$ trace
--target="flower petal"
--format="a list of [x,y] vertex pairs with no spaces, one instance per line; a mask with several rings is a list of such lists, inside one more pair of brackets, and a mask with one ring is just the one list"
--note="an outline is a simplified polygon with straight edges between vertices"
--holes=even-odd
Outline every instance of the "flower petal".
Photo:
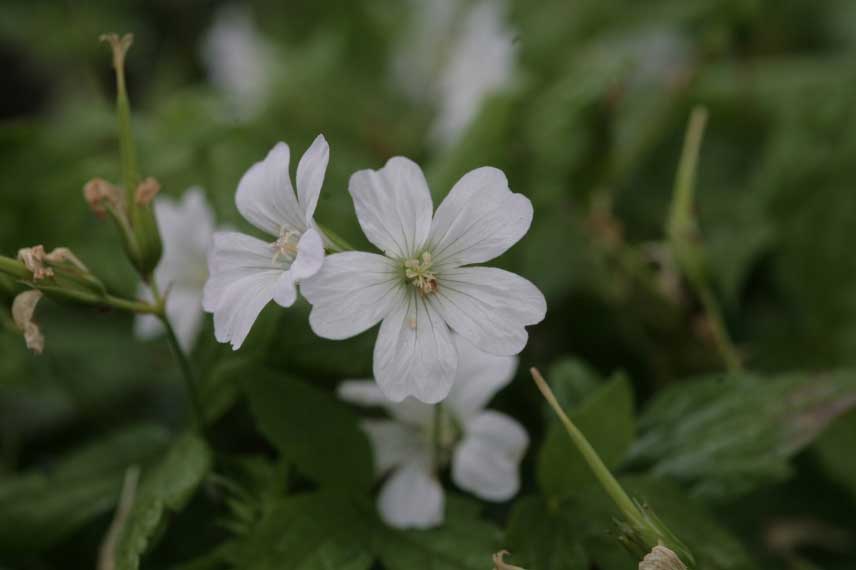
[[188,353],[192,347],[201,327],[204,313],[202,308],[201,299],[202,295],[201,291],[182,288],[173,288],[169,293],[166,308],[166,312],[175,329],[176,335],[183,350]]
[[299,202],[305,216],[305,225],[310,226],[315,211],[322,186],[329,159],[329,145],[323,135],[318,135],[309,148],[302,156],[297,169],[296,183]]
[[376,473],[382,475],[394,467],[408,463],[420,461],[430,456],[430,450],[426,446],[426,442],[417,430],[392,420],[365,420],[361,425],[371,443],[373,451]]
[[437,209],[431,228],[430,248],[435,264],[457,266],[488,261],[502,254],[523,237],[530,227],[533,215],[532,203],[524,195],[511,193],[504,173],[496,168],[482,167],[467,173],[455,185]]
[[400,259],[412,257],[421,250],[429,234],[433,209],[431,194],[421,169],[415,162],[403,157],[392,157],[381,170],[361,170],[352,175],[349,184],[349,191],[353,199],[357,216],[364,233],[371,242],[389,256]]
[[438,310],[450,327],[483,351],[498,355],[513,355],[519,353],[527,344],[528,334],[524,327],[540,322],[546,314],[546,302],[542,293],[529,281],[513,273],[496,268],[482,267],[465,267],[444,271],[439,277],[439,288],[432,297]]
[[388,525],[398,528],[408,528],[425,529],[439,525],[443,522],[444,494],[441,486],[424,465],[417,463],[410,463],[396,471],[384,485],[378,498],[378,508],[382,518]]
[[504,501],[514,496],[519,489],[520,483],[518,468],[528,446],[529,439],[527,433],[519,423],[506,415],[491,411],[486,411],[479,415],[465,426],[465,436],[454,452],[452,464],[452,478],[456,485],[483,499],[493,501]]
[[297,295],[296,283],[311,276],[320,271],[324,258],[324,245],[320,235],[315,229],[308,229],[301,237],[297,246],[297,255],[290,267],[283,273],[278,282],[274,296],[275,302],[283,307],[290,307],[296,301]]
[[264,160],[253,165],[244,175],[240,181],[236,195],[236,205],[242,216],[259,229],[275,236],[279,235],[283,227],[296,231],[302,231],[306,228],[304,211],[299,205],[289,177],[289,148],[285,143],[279,142],[273,147]]
[[346,380],[339,386],[338,395],[344,400],[354,404],[369,407],[384,407],[399,423],[421,428],[428,425],[433,421],[434,413],[434,406],[422,402],[413,398],[407,398],[401,402],[392,402],[387,398],[374,380]]
[[437,403],[447,396],[455,378],[458,356],[448,327],[437,311],[428,300],[412,288],[403,293],[391,312],[382,322],[374,351],[374,376],[386,396],[395,402],[402,402],[408,395],[426,403]]
[[404,286],[399,272],[392,261],[380,255],[361,252],[343,252],[326,257],[320,271],[301,285],[301,292],[313,306],[309,318],[312,329],[318,336],[335,340],[345,339],[360,333],[375,325],[388,314]]
[[482,411],[497,392],[511,382],[517,369],[518,361],[517,356],[496,356],[480,350],[460,335],[455,334],[454,338],[459,357],[455,383],[445,404],[452,410],[459,422],[465,423]]

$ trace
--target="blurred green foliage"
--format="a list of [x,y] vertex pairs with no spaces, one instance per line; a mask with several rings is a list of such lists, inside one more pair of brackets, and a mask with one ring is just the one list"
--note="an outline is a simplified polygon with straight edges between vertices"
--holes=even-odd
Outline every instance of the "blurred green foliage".
[[[528,364],[543,367],[567,409],[634,497],[651,506],[693,550],[701,569],[856,568],[856,468],[853,458],[856,392],[856,7],[852,0],[650,0],[509,0],[508,7],[519,56],[516,84],[488,99],[455,145],[431,145],[432,103],[413,103],[395,89],[388,77],[389,61],[409,38],[402,23],[409,5],[392,1],[247,2],[275,61],[266,72],[271,95],[255,116],[237,116],[227,96],[209,84],[200,48],[221,2],[35,2],[5,0],[0,21],[0,59],[5,77],[0,99],[0,252],[7,256],[34,244],[71,247],[112,291],[133,297],[139,286],[111,226],[94,218],[80,193],[91,177],[119,178],[110,57],[96,39],[104,31],[135,32],[127,75],[142,176],[155,176],[170,196],[201,185],[223,225],[245,227],[232,202],[238,179],[280,139],[300,153],[320,131],[331,143],[331,160],[316,218],[359,247],[365,245],[346,188],[349,175],[400,153],[423,164],[437,204],[460,175],[480,165],[498,166],[536,208],[531,232],[498,262],[536,282],[548,298],[548,320],[533,328],[517,379],[493,404],[523,422],[532,437],[519,498],[493,506],[448,494],[445,526],[431,531],[397,531],[379,522],[370,495],[372,454],[351,410],[335,401],[332,389],[341,379],[370,376],[372,332],[341,343],[317,339],[308,328],[306,306],[266,308],[239,355],[216,343],[208,321],[191,356],[202,377],[210,446],[183,433],[188,407],[175,363],[164,340],[134,341],[131,317],[42,302],[37,313],[48,343],[43,357],[29,355],[6,310],[0,324],[0,568],[92,568],[129,465],[143,468],[136,502],[118,546],[122,568],[251,569],[486,568],[499,547],[512,549],[509,561],[532,570],[634,568],[614,539],[613,512],[525,376]],[[698,165],[694,210],[713,291],[748,373],[724,375],[706,314],[669,253],[666,225],[687,117],[699,103],[710,113]],[[19,285],[2,280],[0,299],[9,306]]]

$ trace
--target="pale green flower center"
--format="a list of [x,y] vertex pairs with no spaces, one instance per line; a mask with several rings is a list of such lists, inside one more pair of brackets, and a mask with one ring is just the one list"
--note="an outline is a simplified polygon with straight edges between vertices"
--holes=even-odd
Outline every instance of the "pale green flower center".
[[283,227],[280,232],[279,238],[274,242],[271,245],[273,251],[272,264],[277,262],[281,258],[288,262],[293,262],[296,257],[298,249],[298,244],[300,237],[300,232],[289,230]]
[[423,296],[426,296],[437,291],[438,287],[438,281],[435,273],[431,271],[432,261],[432,255],[428,252],[424,252],[422,255],[416,258],[409,259],[404,262],[405,277],[414,287],[418,289]]

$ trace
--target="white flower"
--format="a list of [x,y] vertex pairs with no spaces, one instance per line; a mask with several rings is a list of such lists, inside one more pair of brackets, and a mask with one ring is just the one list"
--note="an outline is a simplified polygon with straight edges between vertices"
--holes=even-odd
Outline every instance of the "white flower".
[[504,19],[504,2],[500,0],[482,0],[474,4],[453,0],[438,0],[429,2],[419,2],[414,8],[413,27],[405,36],[404,44],[393,64],[394,77],[404,91],[417,100],[427,99],[438,102],[437,117],[432,129],[432,138],[441,145],[451,145],[469,125],[480,109],[485,99],[509,86],[513,76],[516,53],[513,36]]
[[293,189],[289,173],[289,147],[281,142],[275,145],[264,160],[252,166],[240,180],[236,196],[237,208],[245,219],[274,238],[269,242],[236,232],[219,232],[214,235],[208,261],[210,276],[204,288],[203,305],[206,311],[214,313],[215,336],[219,342],[230,342],[237,351],[261,311],[272,300],[284,307],[292,306],[297,297],[296,283],[317,273],[324,260],[324,246],[322,236],[315,227],[313,216],[318,201],[329,157],[329,147],[324,137],[319,135],[302,157],[298,165],[296,179],[297,194]]
[[[501,413],[484,409],[491,398],[513,378],[518,358],[511,356],[494,356],[482,352],[458,335],[454,337],[460,356],[457,381],[448,398],[436,407],[409,398],[399,403],[389,402],[373,381],[345,381],[338,392],[344,400],[363,405],[385,407],[394,420],[365,420],[362,425],[372,444],[378,476],[391,472],[378,497],[378,510],[387,524],[402,528],[426,528],[440,524],[443,520],[444,494],[436,472],[451,462],[451,478],[457,486],[485,500],[498,502],[510,499],[519,489],[519,464],[528,446],[528,437],[523,427],[515,420]],[[435,409],[439,409],[439,416],[435,418]]]
[[260,34],[247,7],[229,4],[219,9],[202,45],[202,56],[207,68],[211,82],[219,89],[228,95],[236,107],[239,114],[246,118],[252,117],[263,105],[271,90],[271,72],[274,62],[271,48]]
[[[202,293],[208,274],[206,266],[206,256],[215,228],[214,216],[201,188],[195,187],[186,191],[180,202],[161,195],[155,200],[154,209],[163,244],[163,256],[154,273],[155,281],[162,292],[168,291],[166,312],[175,329],[179,342],[184,350],[190,350],[202,324],[203,313],[202,307]],[[163,333],[163,326],[156,317],[149,315],[138,315],[135,320],[135,333],[142,338],[150,338]],[[140,296],[151,299],[149,290],[141,285]]]
[[431,404],[445,398],[453,384],[459,358],[451,339],[452,329],[486,352],[498,355],[515,355],[525,347],[528,337],[525,326],[540,322],[546,314],[546,302],[540,291],[526,279],[500,269],[468,266],[490,260],[505,252],[527,232],[534,212],[528,198],[510,191],[504,173],[488,166],[471,171],[458,181],[432,217],[432,198],[420,167],[404,157],[394,157],[379,171],[366,170],[355,173],[350,179],[349,188],[362,229],[371,242],[386,253],[345,252],[329,256],[320,272],[301,287],[304,295],[311,304],[310,326],[321,338],[344,339],[364,331],[382,321],[374,351],[374,377],[389,400],[400,401],[409,395]]

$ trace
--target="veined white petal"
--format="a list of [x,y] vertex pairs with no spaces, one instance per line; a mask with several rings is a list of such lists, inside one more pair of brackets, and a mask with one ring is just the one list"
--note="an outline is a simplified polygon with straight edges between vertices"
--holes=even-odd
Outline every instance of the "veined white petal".
[[304,212],[298,202],[289,177],[289,163],[290,155],[289,148],[284,142],[278,142],[263,160],[253,165],[244,175],[240,181],[236,195],[236,205],[242,216],[255,226],[273,236],[278,236],[283,227],[295,231],[302,231],[306,228]]
[[400,270],[393,261],[381,255],[361,252],[343,252],[326,257],[320,271],[302,283],[301,292],[313,306],[309,318],[312,329],[316,334],[324,338],[339,340],[351,337],[364,331],[376,324],[387,315],[401,295],[401,291],[404,287]]
[[185,192],[179,202],[167,196],[160,196],[155,200],[154,207],[158,226],[164,246],[163,255],[155,271],[155,279],[162,290],[171,287],[201,288],[204,283],[207,272],[205,265],[206,253],[209,247],[214,229],[214,215],[207,203],[203,191],[196,186]]
[[299,201],[304,213],[304,220],[307,226],[310,226],[317,204],[329,159],[329,145],[323,135],[318,135],[309,148],[302,156],[297,169],[296,183]]
[[419,462],[430,456],[430,450],[426,447],[427,443],[417,430],[393,420],[366,420],[360,425],[368,437],[372,446],[374,457],[376,473],[382,475],[392,468],[401,465],[412,462]]
[[158,318],[152,315],[147,315],[141,314],[134,317],[134,335],[138,338],[146,340],[154,338],[160,335],[164,331],[162,324]]
[[425,403],[436,403],[446,398],[454,381],[458,357],[448,326],[438,312],[426,297],[409,288],[382,322],[374,350],[374,376],[386,396],[398,403],[410,395]]
[[528,336],[525,326],[536,324],[545,318],[546,302],[542,293],[529,281],[513,273],[496,268],[482,267],[464,267],[445,271],[438,276],[439,282],[438,290],[431,297],[439,312],[453,330],[463,336],[481,350],[498,355],[513,355],[519,353],[526,345]]
[[273,262],[273,249],[271,245],[251,236],[235,232],[218,232],[214,234],[208,256],[209,277],[204,287],[203,306],[206,311],[214,312],[218,307],[227,287],[239,279],[251,273],[274,270],[281,272],[288,268],[286,264]]
[[506,415],[491,411],[485,411],[464,426],[465,436],[454,452],[452,464],[452,477],[455,484],[485,500],[502,501],[509,499],[517,493],[520,485],[518,468],[528,446],[528,435],[520,424]]
[[511,382],[517,369],[518,361],[517,356],[498,356],[481,351],[459,334],[454,334],[454,338],[459,357],[455,383],[444,405],[451,409],[460,423],[464,424],[481,412],[496,393]]
[[482,167],[467,173],[457,182],[438,208],[432,223],[429,247],[436,265],[456,266],[486,262],[502,254],[525,235],[531,224],[533,213],[531,202],[524,195],[511,193],[504,173],[496,168]]
[[322,239],[319,233],[313,229],[308,229],[301,237],[297,246],[297,255],[290,267],[283,273],[278,282],[274,296],[275,302],[283,307],[290,307],[295,301],[297,297],[296,283],[317,273],[323,264],[324,258],[324,248]]
[[169,291],[166,306],[166,312],[173,326],[180,345],[185,352],[189,352],[192,348],[201,327],[204,313],[202,307],[202,292],[196,289],[174,288]]
[[415,162],[403,157],[393,157],[380,170],[361,170],[352,175],[349,184],[349,191],[353,199],[358,220],[367,238],[390,257],[401,259],[411,257],[418,253],[426,242],[430,230],[433,207],[430,192],[421,168]]
[[407,528],[424,529],[433,527],[443,523],[444,495],[442,487],[426,466],[420,463],[409,463],[394,472],[384,485],[378,498],[378,507],[381,517],[388,525],[398,528]]
[[237,279],[226,287],[214,314],[215,337],[220,342],[230,342],[234,350],[240,348],[254,323],[261,311],[273,298],[277,284],[282,274],[282,270],[262,270],[248,273]]
[[346,380],[340,384],[338,391],[339,396],[344,400],[354,404],[370,407],[384,407],[399,423],[421,428],[430,425],[434,416],[434,406],[422,402],[413,398],[407,398],[401,402],[393,402],[387,398],[374,380]]

